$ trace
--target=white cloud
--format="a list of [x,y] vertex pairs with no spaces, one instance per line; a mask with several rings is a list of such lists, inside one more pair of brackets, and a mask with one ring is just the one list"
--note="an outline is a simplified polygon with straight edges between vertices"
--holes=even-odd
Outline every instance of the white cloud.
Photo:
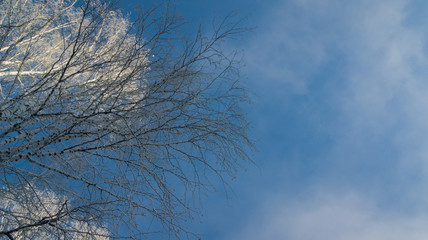
[[[305,198],[292,197],[284,193],[281,200],[272,200],[273,196],[266,196],[267,206],[251,219],[247,227],[228,239],[234,239],[349,240],[421,240],[428,236],[428,215],[424,214],[427,206],[428,162],[428,78],[427,34],[419,28],[406,26],[406,21],[410,16],[408,5],[411,1],[399,0],[369,0],[351,1],[329,0],[324,1],[308,0],[283,1],[283,5],[272,12],[266,27],[254,46],[260,46],[260,42],[266,41],[265,48],[255,49],[251,55],[252,66],[276,83],[285,82],[296,88],[298,93],[315,94],[306,87],[313,81],[329,81],[328,78],[316,79],[313,74],[324,68],[330,59],[338,55],[330,52],[331,48],[341,52],[345,61],[343,78],[344,88],[336,92],[332,90],[324,95],[333,95],[337,100],[332,107],[338,110],[341,123],[330,126],[333,139],[331,149],[322,158],[327,166],[320,175],[331,181],[320,181],[314,185],[330,184],[339,189],[351,189],[352,193],[340,191],[317,193]],[[337,177],[342,169],[346,174],[356,176]],[[296,204],[290,204],[290,199],[304,201]],[[394,194],[398,199],[386,199]],[[387,201],[388,208],[381,206]],[[396,210],[392,207],[397,202]]]
[[[428,58],[426,50],[427,35],[416,28],[411,28],[405,25],[405,21],[411,12],[406,11],[409,1],[395,0],[393,1],[357,1],[362,3],[353,7],[349,14],[348,24],[353,37],[346,39],[347,43],[345,48],[350,62],[348,68],[347,89],[341,93],[341,107],[346,124],[335,148],[352,150],[356,156],[363,149],[388,146],[391,150],[397,152],[397,164],[404,169],[413,164],[418,168],[422,165],[428,169],[428,151],[426,147],[428,143],[428,88],[427,75]],[[370,159],[377,161],[384,161],[387,159]]]
[[320,193],[299,203],[293,204],[287,203],[268,206],[264,209],[264,213],[253,219],[246,229],[228,239],[245,239],[249,240],[264,239],[297,240],[386,240],[420,240],[425,239],[428,234],[428,216],[423,214],[416,216],[399,215],[385,211],[378,207],[371,201],[365,197],[354,193],[340,194]]
[[265,84],[267,80],[288,90],[291,88],[293,93],[307,93],[307,82],[312,75],[316,72],[326,59],[327,55],[326,47],[329,43],[330,33],[324,32],[317,29],[317,17],[312,15],[311,9],[306,9],[303,4],[293,1],[288,1],[278,6],[273,6],[266,14],[261,24],[257,26],[257,37],[255,37],[246,52],[246,60],[249,71],[258,75],[261,83]]

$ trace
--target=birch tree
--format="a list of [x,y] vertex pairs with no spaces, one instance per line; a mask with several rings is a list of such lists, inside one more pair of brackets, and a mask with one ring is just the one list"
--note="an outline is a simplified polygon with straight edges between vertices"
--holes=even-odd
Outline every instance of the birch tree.
[[[221,49],[222,41],[244,30],[227,18],[217,24],[208,36],[197,30],[193,38],[183,38],[179,31],[182,21],[169,10],[167,5],[142,11],[136,21],[131,21],[107,2],[96,0],[2,0],[0,6],[0,184],[3,196],[0,209],[1,219],[27,219],[15,222],[15,235],[26,234],[31,225],[44,223],[61,232],[70,231],[57,222],[67,222],[71,216],[94,237],[93,224],[107,226],[109,237],[142,238],[154,230],[144,225],[149,218],[162,224],[162,229],[175,237],[187,236],[182,223],[196,213],[194,200],[201,190],[207,190],[214,176],[221,181],[233,175],[242,162],[248,160],[247,151],[251,143],[247,136],[247,122],[240,106],[247,99],[239,81],[238,63],[234,54],[226,55]],[[59,220],[50,223],[43,214],[36,214],[30,209],[51,204],[57,205],[44,213]],[[45,193],[64,197],[67,201],[44,202],[44,195],[38,189],[44,189]],[[11,203],[17,207],[11,212],[7,206]],[[40,200],[31,207],[33,197]]]
[[29,184],[24,187],[26,189],[14,189],[14,192],[8,191],[0,191],[0,210],[2,214],[0,216],[0,232],[4,236],[10,239],[22,240],[35,239],[53,240],[60,239],[70,239],[87,240],[91,239],[98,240],[105,240],[109,239],[109,233],[105,226],[99,223],[91,221],[88,217],[83,220],[79,219],[79,215],[76,215],[74,211],[79,209],[72,209],[69,205],[67,199],[61,197],[49,190],[45,191],[35,188]]

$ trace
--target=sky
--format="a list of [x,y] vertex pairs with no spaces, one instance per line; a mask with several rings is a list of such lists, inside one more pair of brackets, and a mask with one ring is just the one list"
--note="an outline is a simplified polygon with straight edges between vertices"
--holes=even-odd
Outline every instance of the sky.
[[255,165],[246,166],[231,184],[235,191],[226,198],[222,190],[207,195],[204,200],[203,215],[198,223],[192,223],[191,229],[202,234],[202,239],[239,240],[273,239],[296,240],[316,239],[321,240],[419,240],[428,237],[428,128],[428,35],[427,20],[428,2],[421,0],[408,1],[404,0],[264,0],[219,0],[215,1],[177,0],[177,10],[192,24],[208,22],[215,16],[223,16],[233,11],[248,17],[248,25],[256,27],[251,33],[245,34],[240,41],[227,43],[227,48],[240,50],[244,53],[242,80],[248,87],[254,103],[245,109],[252,124],[251,135],[255,140],[258,151],[254,153]]

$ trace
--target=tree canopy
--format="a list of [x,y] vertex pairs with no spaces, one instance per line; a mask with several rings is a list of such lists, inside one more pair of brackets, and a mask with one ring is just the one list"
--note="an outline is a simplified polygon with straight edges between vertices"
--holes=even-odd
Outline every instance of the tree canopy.
[[197,194],[208,187],[213,176],[223,181],[225,176],[232,176],[242,162],[249,159],[247,153],[251,142],[247,137],[248,123],[241,109],[242,102],[248,100],[239,81],[239,63],[233,54],[226,54],[222,49],[222,41],[245,30],[237,22],[227,18],[220,22],[207,35],[200,29],[191,37],[184,37],[180,30],[183,21],[170,10],[168,4],[141,10],[136,20],[131,22],[123,13],[108,2],[96,0],[0,0],[0,197],[0,235],[15,239],[25,238],[34,239],[80,239],[79,237],[98,239],[123,237],[141,238],[153,231],[147,226],[140,226],[141,219],[153,219],[161,224],[164,230],[176,237],[187,236],[182,223],[196,212],[193,203]]

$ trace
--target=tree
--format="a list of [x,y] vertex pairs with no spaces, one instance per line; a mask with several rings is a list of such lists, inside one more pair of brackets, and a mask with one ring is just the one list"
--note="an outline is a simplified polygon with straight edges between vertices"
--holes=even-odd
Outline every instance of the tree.
[[109,233],[105,226],[98,226],[89,219],[83,219],[75,218],[74,209],[70,209],[66,199],[62,198],[50,191],[43,191],[38,189],[34,189],[32,185],[28,185],[23,189],[16,189],[14,193],[7,191],[0,191],[0,210],[3,214],[0,217],[0,232],[10,239],[77,239],[84,240],[88,239],[103,240],[108,240]]
[[[187,235],[182,223],[195,213],[194,201],[199,191],[209,188],[213,175],[224,181],[224,176],[232,176],[243,160],[249,160],[247,153],[251,143],[247,136],[248,124],[240,107],[242,102],[247,100],[244,90],[239,82],[238,62],[233,54],[227,55],[220,49],[222,41],[245,30],[228,18],[218,23],[210,35],[204,35],[200,28],[193,39],[180,37],[179,30],[183,22],[169,10],[168,4],[142,11],[136,21],[132,22],[108,2],[96,0],[2,0],[0,6],[0,159],[2,201],[0,219],[27,219],[13,223],[16,235],[25,234],[29,225],[40,224],[65,232],[70,230],[57,223],[76,219],[81,226],[88,226],[86,232],[95,238],[97,234],[88,230],[107,225],[109,237],[140,238],[152,231],[148,226],[139,226],[138,222],[156,219],[167,232],[177,237]],[[58,205],[45,213],[51,218],[58,217],[58,221],[46,221],[46,216],[32,213],[31,209],[46,205],[44,194],[64,197],[67,201],[52,201]],[[7,204],[12,202],[18,207],[10,211]],[[35,206],[28,205],[36,198]]]

